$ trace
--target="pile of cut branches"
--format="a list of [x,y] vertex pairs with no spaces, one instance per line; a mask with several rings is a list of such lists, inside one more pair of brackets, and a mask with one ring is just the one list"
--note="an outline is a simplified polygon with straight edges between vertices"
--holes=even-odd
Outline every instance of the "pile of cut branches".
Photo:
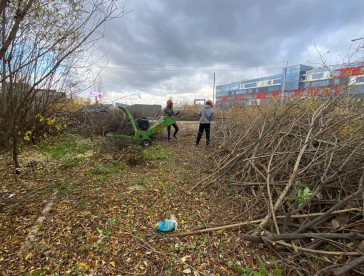
[[78,112],[73,111],[65,112],[61,115],[68,126],[68,132],[75,133],[88,136],[91,135],[100,135],[104,136],[105,134],[110,132],[115,133],[128,135],[133,134],[133,130],[124,113],[121,110],[117,110],[112,113],[85,112]]
[[213,229],[240,228],[244,225],[255,225],[247,230],[246,240],[263,242],[274,251],[278,249],[288,249],[297,254],[306,254],[325,255],[323,261],[327,270],[335,271],[335,274],[340,275],[357,268],[364,263],[364,221],[363,217],[364,157],[364,109],[362,104],[342,96],[328,99],[308,98],[283,103],[279,102],[258,106],[232,109],[215,131],[220,145],[218,151],[214,153],[216,160],[216,170],[192,188],[214,189],[222,192],[210,196],[221,201],[232,202],[225,191],[233,191],[234,198],[242,197],[239,212],[235,211],[234,216],[229,218],[233,224],[213,228]]

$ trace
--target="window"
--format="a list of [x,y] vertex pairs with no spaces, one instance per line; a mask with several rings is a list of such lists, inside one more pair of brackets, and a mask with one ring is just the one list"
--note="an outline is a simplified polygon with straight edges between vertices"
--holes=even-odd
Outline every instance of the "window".
[[238,84],[230,84],[229,87],[231,90],[237,90],[238,88]]
[[323,78],[323,73],[316,73],[318,74],[313,74],[312,77],[312,79],[318,79]]
[[290,67],[292,68],[288,68],[287,73],[287,74],[291,74],[297,72],[298,72],[298,68],[296,67]]
[[315,87],[319,86],[319,81],[315,81],[311,82],[311,87]]
[[242,90],[236,91],[236,95],[238,95],[247,94],[247,90],[246,89]]
[[271,98],[272,97],[272,93],[268,93],[267,96],[267,97]]
[[[292,91],[288,92],[284,92],[284,96],[286,97],[290,96],[294,96],[294,92]],[[279,97],[282,97],[282,92],[280,92],[279,95]]]
[[248,94],[248,99],[255,99],[256,98],[256,94],[250,94],[249,96]]
[[245,84],[244,87],[247,88],[255,87],[258,85],[255,83],[248,83],[250,84]]
[[280,90],[280,86],[272,86],[268,88],[268,91],[275,91]]
[[347,77],[343,78],[340,78],[339,80],[339,84],[342,85],[347,85],[349,82],[349,78]]
[[324,80],[322,81],[318,81],[318,86],[322,87],[330,85],[329,84],[329,80]]
[[235,99],[235,97],[228,97],[229,102],[230,101]]
[[357,77],[356,83],[357,82],[364,82],[364,77]]
[[226,96],[226,92],[222,91],[216,91],[216,96]]
[[340,75],[340,71],[332,71],[331,74],[333,76],[339,76]]
[[258,88],[256,92],[260,93],[265,92],[269,91],[268,90],[268,87],[262,87]]
[[267,81],[267,85],[271,85],[271,81],[269,81],[271,80]]
[[273,84],[281,84],[281,79],[275,79],[277,80],[273,80]]

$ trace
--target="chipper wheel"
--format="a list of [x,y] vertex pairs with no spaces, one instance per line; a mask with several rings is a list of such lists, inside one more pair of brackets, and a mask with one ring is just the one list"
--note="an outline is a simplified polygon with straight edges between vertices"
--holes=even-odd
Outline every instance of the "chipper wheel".
[[152,143],[150,139],[148,138],[147,138],[143,140],[142,143],[143,146],[150,146]]

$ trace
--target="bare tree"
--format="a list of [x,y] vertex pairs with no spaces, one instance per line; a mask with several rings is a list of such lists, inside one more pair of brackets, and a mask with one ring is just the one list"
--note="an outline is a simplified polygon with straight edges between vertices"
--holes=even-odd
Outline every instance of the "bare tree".
[[[35,0],[23,1],[15,1],[14,6],[10,1],[2,0],[0,4],[0,12],[2,15],[2,45],[0,49],[0,60],[3,59],[6,52],[12,41],[16,40],[15,39],[21,23],[24,19],[32,5]],[[5,13],[7,9],[11,11],[6,14],[12,15],[7,17]]]
[[125,5],[118,9],[116,0],[52,0],[44,1],[36,0],[22,1],[0,1],[0,11],[3,15],[2,20],[2,42],[0,51],[2,79],[1,112],[0,110],[1,128],[3,133],[1,141],[3,145],[11,145],[13,149],[13,157],[15,165],[19,166],[18,157],[19,140],[23,137],[24,132],[29,131],[34,123],[36,114],[48,114],[52,112],[52,108],[59,100],[61,94],[54,92],[59,91],[65,92],[76,84],[72,77],[75,71],[73,70],[94,46],[96,41],[102,37],[102,33],[96,33],[104,23],[118,16],[126,14]]

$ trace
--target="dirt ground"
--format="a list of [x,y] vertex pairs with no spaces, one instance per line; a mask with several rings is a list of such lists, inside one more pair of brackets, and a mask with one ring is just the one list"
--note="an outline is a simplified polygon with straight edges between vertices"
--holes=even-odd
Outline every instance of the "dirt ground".
[[[214,152],[215,142],[206,148],[202,139],[200,147],[194,147],[198,123],[180,123],[179,140],[166,141],[166,131],[157,134],[151,147],[143,148],[137,143],[122,146],[106,137],[83,137],[66,135],[54,138],[44,146],[28,146],[23,149],[21,158],[22,166],[18,175],[8,155],[1,155],[1,189],[17,194],[0,210],[0,273],[6,275],[239,275],[243,269],[261,271],[260,259],[264,261],[267,271],[278,268],[273,256],[260,245],[252,244],[248,245],[240,238],[240,234],[250,231],[248,227],[228,232],[222,231],[183,237],[171,237],[169,233],[156,232],[153,228],[153,224],[175,215],[178,222],[177,232],[183,232],[204,227],[231,223],[232,216],[242,206],[242,202],[231,200],[226,204],[210,189],[203,189],[204,182],[197,189],[190,191],[196,184],[213,171],[215,159]],[[77,146],[73,152],[67,152],[75,142]]]

